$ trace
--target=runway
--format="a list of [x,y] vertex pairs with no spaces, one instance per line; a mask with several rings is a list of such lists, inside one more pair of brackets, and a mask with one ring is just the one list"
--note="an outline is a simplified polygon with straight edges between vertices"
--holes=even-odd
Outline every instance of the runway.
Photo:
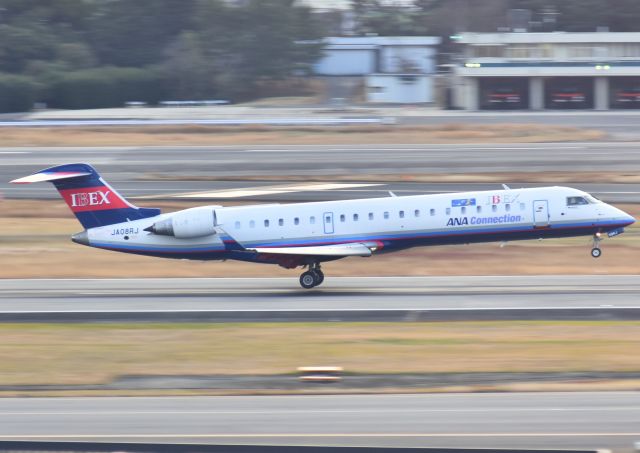
[[618,451],[631,451],[634,441],[640,440],[640,394],[636,392],[600,393],[463,394],[278,396],[123,398],[55,398],[3,399],[0,408],[0,440],[118,441],[155,442],[186,442],[231,444],[332,445],[515,448],[614,448]]
[[310,291],[301,289],[296,278],[143,279],[29,280],[0,280],[0,321],[60,322],[77,321],[191,321],[197,322],[264,321],[278,322],[297,321],[396,321],[550,319],[640,319],[640,276],[525,276],[336,278],[329,275],[322,287]]
[[[635,143],[617,142],[595,142],[591,143],[576,143],[449,145],[363,145],[182,147],[6,148],[0,148],[0,192],[7,198],[57,198],[57,193],[45,184],[14,186],[7,182],[53,165],[74,162],[87,162],[93,164],[109,182],[127,197],[154,197],[171,199],[177,194],[224,191],[235,189],[259,188],[264,194],[240,199],[259,201],[310,201],[387,196],[390,189],[400,195],[424,194],[471,190],[488,190],[498,187],[498,183],[451,183],[447,184],[399,182],[385,184],[383,177],[388,174],[398,175],[487,173],[523,171],[537,173],[556,171],[568,173],[607,171],[640,174],[640,149]],[[274,191],[278,185],[302,183],[286,181],[286,175],[347,178],[367,175],[375,185],[364,187],[347,187],[337,190],[323,190],[291,191],[284,195]],[[588,191],[608,202],[638,202],[640,198],[640,184],[598,184],[585,181],[569,185]],[[214,193],[198,200],[228,200],[229,196],[218,196]],[[524,188],[533,185],[506,180],[501,182]],[[284,177],[285,181],[273,182],[269,177]]]

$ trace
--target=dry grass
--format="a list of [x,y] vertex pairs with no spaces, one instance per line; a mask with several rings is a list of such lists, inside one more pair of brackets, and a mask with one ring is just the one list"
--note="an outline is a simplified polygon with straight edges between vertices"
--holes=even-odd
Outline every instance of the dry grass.
[[475,143],[479,142],[510,143],[577,141],[599,140],[605,136],[604,132],[570,127],[529,124],[506,124],[484,125],[447,124],[436,126],[351,126],[329,127],[312,126],[296,127],[240,126],[167,126],[105,127],[23,128],[0,127],[0,142],[5,146],[95,146],[96,142],[103,146],[191,145],[283,144],[349,144],[418,143]]
[[0,384],[85,384],[106,382],[125,374],[182,375],[235,374],[278,374],[294,372],[299,365],[339,365],[349,372],[364,373],[510,372],[619,371],[640,371],[640,322],[599,321],[595,322],[523,322],[380,323],[202,324],[6,324],[0,325],[3,340],[0,344]]
[[[189,277],[278,276],[295,278],[299,272],[271,266],[237,262],[204,262],[180,261],[138,256],[90,248],[74,244],[69,239],[70,235],[82,229],[62,201],[26,201],[8,200],[1,203],[0,232],[0,278],[115,277]],[[640,274],[640,228],[635,224],[623,235],[603,242],[604,255],[596,261],[589,256],[590,238],[580,238],[514,242],[501,249],[497,243],[469,245],[420,248],[369,258],[350,258],[326,264],[325,271],[328,276],[466,275],[586,274]],[[159,203],[169,211],[188,207],[194,204],[180,203]],[[636,217],[640,217],[640,206],[636,205],[619,206]]]

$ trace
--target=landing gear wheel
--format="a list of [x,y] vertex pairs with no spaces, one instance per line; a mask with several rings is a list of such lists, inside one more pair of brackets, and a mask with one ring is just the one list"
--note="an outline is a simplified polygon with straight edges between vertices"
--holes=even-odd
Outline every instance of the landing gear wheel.
[[313,271],[316,275],[316,281],[315,286],[318,286],[322,284],[324,280],[324,276],[323,272],[319,269],[316,269]]
[[300,284],[303,288],[308,289],[310,289],[316,286],[317,277],[315,273],[311,271],[307,271],[300,275]]
[[591,256],[594,258],[598,258],[601,256],[602,252],[600,248],[594,247],[591,251]]

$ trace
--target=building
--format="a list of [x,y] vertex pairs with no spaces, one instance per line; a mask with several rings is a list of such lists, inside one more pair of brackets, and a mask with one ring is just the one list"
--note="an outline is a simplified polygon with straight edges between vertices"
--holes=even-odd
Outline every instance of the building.
[[351,81],[362,81],[365,87],[365,97],[368,102],[383,103],[428,103],[434,100],[433,79],[436,69],[437,46],[440,42],[440,37],[376,37],[333,37],[325,39],[324,55],[316,64],[314,70],[316,75],[345,82],[345,78],[351,78]]
[[458,42],[461,47],[461,61],[455,65],[451,86],[454,106],[468,110],[491,109],[588,109],[603,110],[623,108],[640,108],[640,33],[616,33],[604,32],[584,33],[552,32],[548,33],[466,33],[459,36]]

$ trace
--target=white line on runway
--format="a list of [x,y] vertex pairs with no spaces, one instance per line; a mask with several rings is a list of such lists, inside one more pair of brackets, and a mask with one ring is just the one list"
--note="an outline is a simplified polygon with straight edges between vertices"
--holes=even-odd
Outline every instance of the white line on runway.
[[66,439],[79,438],[83,439],[102,438],[207,438],[215,439],[220,438],[342,438],[435,438],[464,437],[469,438],[478,437],[482,438],[499,437],[635,437],[640,436],[640,432],[588,432],[551,433],[542,433],[538,432],[524,433],[404,433],[316,433],[296,433],[222,434],[178,434],[164,433],[130,434],[126,433],[114,434],[47,434],[25,435],[0,435],[0,439]]
[[[0,412],[0,416],[70,416],[103,415],[107,416],[120,415],[126,416],[133,415],[154,415],[158,416],[171,415],[279,415],[302,414],[372,414],[372,409],[346,409],[322,410],[282,410],[214,411],[161,411],[157,410],[151,411],[79,411],[75,412],[65,411],[35,412]],[[384,409],[385,414],[426,413],[507,413],[530,412],[583,412],[620,411],[638,411],[640,407],[590,407],[556,408],[539,407],[531,408],[500,408],[478,409],[395,409]]]

